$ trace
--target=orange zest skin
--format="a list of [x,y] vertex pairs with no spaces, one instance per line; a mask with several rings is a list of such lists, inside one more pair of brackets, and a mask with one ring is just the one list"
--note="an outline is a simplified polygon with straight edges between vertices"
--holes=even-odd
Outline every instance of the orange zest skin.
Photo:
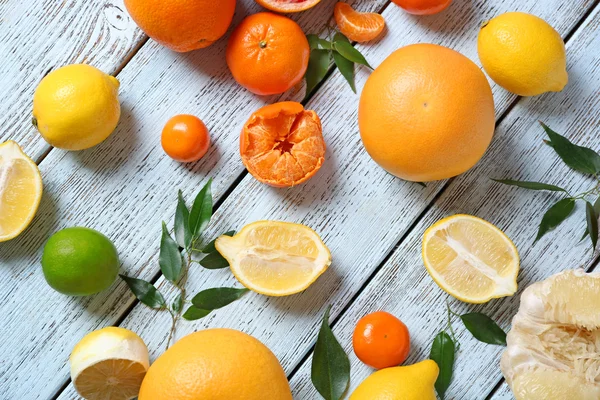
[[393,315],[382,311],[378,311],[367,315],[360,319],[357,324],[353,334],[353,346],[355,353],[360,360],[367,365],[377,369],[387,368],[397,366],[405,361],[410,351],[410,337],[409,332],[405,324]]
[[226,52],[226,61],[233,76],[237,82],[252,92],[259,95],[269,95],[283,93],[301,81],[307,69],[310,53],[308,41],[304,33],[298,24],[289,18],[268,12],[251,15],[244,19],[232,34],[229,40]]
[[361,42],[366,42],[375,39],[381,34],[385,27],[385,20],[380,14],[374,13],[363,13],[355,11],[348,3],[339,2],[335,5],[334,12],[334,16],[339,29],[346,36],[352,41]]
[[314,111],[307,110],[298,102],[282,102],[266,106],[256,111],[244,125],[240,138],[240,152],[243,163],[251,174],[261,182],[276,187],[288,187],[300,184],[311,178],[321,167],[325,159],[326,146],[322,134],[322,127],[320,119]]
[[255,0],[259,5],[272,11],[284,13],[292,13],[304,11],[313,7],[318,4],[322,0]]
[[392,0],[392,2],[404,9],[408,13],[416,15],[430,15],[438,13],[446,9],[452,2],[452,0]]

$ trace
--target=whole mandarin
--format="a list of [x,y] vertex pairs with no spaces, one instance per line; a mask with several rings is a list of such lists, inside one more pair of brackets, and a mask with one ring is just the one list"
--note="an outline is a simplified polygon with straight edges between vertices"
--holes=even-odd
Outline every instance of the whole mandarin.
[[203,157],[208,150],[210,143],[210,139],[208,130],[204,123],[197,117],[192,115],[182,114],[173,117],[168,121],[163,129],[161,139],[161,143],[165,153],[175,160],[182,162],[191,162],[196,161]]
[[383,311],[378,311],[365,316],[358,321],[353,334],[353,344],[354,352],[361,361],[367,365],[377,369],[381,369],[390,367],[397,366],[405,361],[408,355],[410,348],[410,339],[409,332],[405,324],[400,320],[391,314]]

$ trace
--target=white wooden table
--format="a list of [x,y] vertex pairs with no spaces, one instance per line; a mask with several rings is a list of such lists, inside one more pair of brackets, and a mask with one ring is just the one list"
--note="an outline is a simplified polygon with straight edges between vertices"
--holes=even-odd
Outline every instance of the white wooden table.
[[[167,296],[174,297],[161,277],[157,261],[161,220],[172,221],[178,188],[189,198],[212,176],[217,209],[208,237],[259,219],[278,219],[307,224],[319,232],[333,253],[333,267],[304,293],[286,298],[267,298],[254,293],[200,321],[179,323],[177,337],[208,327],[232,327],[250,333],[268,345],[280,359],[290,379],[295,399],[320,399],[310,381],[310,357],[321,317],[328,303],[333,305],[331,324],[352,362],[351,390],[371,372],[352,354],[351,333],[356,321],[367,313],[381,309],[394,313],[408,325],[413,340],[409,363],[428,357],[431,341],[445,323],[445,300],[457,311],[484,311],[507,329],[519,302],[517,295],[478,306],[463,304],[444,294],[425,272],[420,255],[421,234],[431,223],[452,213],[471,213],[495,223],[513,239],[523,256],[519,290],[562,269],[580,267],[593,270],[598,260],[590,254],[588,243],[577,243],[586,226],[581,212],[534,245],[533,240],[542,213],[556,200],[554,194],[530,192],[493,183],[489,177],[541,180],[578,190],[591,183],[567,168],[544,142],[538,118],[578,143],[600,150],[600,0],[456,0],[447,11],[431,17],[413,17],[386,0],[352,0],[359,10],[381,12],[387,21],[387,34],[377,42],[358,46],[373,66],[378,64],[395,49],[414,42],[433,42],[454,48],[478,63],[476,39],[480,22],[507,11],[527,11],[548,20],[566,40],[570,82],[563,92],[520,99],[493,85],[498,124],[493,144],[477,167],[456,179],[428,184],[426,188],[390,177],[369,158],[360,142],[357,124],[357,99],[338,72],[333,72],[306,105],[321,115],[328,152],[324,166],[314,178],[300,187],[276,190],[259,183],[246,173],[238,154],[239,129],[250,114],[261,105],[284,99],[301,100],[305,91],[300,87],[280,96],[259,98],[239,87],[230,76],[224,58],[225,40],[189,54],[176,54],[150,40],[133,24],[120,0],[3,0],[0,4],[0,141],[17,140],[39,165],[46,190],[36,219],[25,233],[0,247],[0,399],[79,399],[69,380],[68,357],[73,346],[89,331],[109,325],[124,326],[141,334],[155,359],[164,349],[171,319],[138,303],[120,280],[104,293],[84,299],[59,295],[46,284],[39,264],[43,245],[52,233],[69,225],[96,228],[116,242],[124,273],[155,282]],[[75,62],[91,63],[121,80],[122,118],[116,131],[105,143],[84,152],[70,153],[49,147],[30,124],[32,92],[47,70]],[[456,327],[461,346],[448,399],[512,399],[498,367],[501,348],[477,342],[457,323]],[[199,163],[185,166],[169,159],[160,148],[160,132],[168,117],[182,113],[198,114],[209,127],[214,145]],[[293,16],[309,34],[324,32],[336,0],[324,0],[318,7]],[[188,282],[189,293],[210,287],[236,284],[228,271],[207,271],[194,267]],[[261,10],[252,0],[239,0],[234,25],[246,15]],[[361,89],[369,73],[362,68],[357,75],[357,87]]]

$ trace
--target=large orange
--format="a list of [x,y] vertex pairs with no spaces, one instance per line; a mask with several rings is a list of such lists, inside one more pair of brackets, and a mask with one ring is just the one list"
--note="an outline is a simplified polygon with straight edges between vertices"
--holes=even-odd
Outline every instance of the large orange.
[[239,331],[228,329],[209,329],[190,334],[177,342],[152,364],[143,380],[138,399],[143,400],[238,400],[292,400],[291,392],[284,371],[273,353],[263,344],[253,337]]
[[256,0],[257,3],[266,8],[270,10],[280,12],[287,13],[291,13],[303,11],[313,7],[322,0]]
[[229,40],[226,55],[227,63],[236,81],[255,94],[266,95],[283,93],[301,81],[307,69],[310,54],[310,50],[307,38],[298,24],[289,18],[272,13],[265,12],[251,15],[244,19],[232,34]]
[[393,53],[371,74],[364,87],[359,104],[359,125],[362,141],[368,153],[379,165],[392,174],[406,180],[422,182],[449,178],[462,173],[473,167],[484,154],[492,139],[495,125],[494,103],[491,89],[487,80],[477,65],[461,54],[448,48],[432,44],[416,44],[401,48]]
[[263,107],[253,113],[244,125],[240,137],[240,152],[243,163],[251,174],[258,180],[269,185],[277,187],[287,187],[300,184],[311,178],[321,167],[325,159],[326,146],[322,134],[322,127],[320,119],[314,111],[304,109],[301,103],[293,102],[281,102]]
[[237,0],[124,0],[126,8],[133,19],[146,34],[161,44],[175,51],[185,52],[209,46],[223,36],[231,23]]

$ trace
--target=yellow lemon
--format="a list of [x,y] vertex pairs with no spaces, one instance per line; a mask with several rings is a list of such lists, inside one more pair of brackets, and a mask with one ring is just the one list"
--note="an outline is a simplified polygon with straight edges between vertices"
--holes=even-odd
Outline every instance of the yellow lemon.
[[8,141],[0,145],[0,243],[9,240],[17,236],[26,229],[36,214],[43,193],[42,179],[37,165],[25,154],[17,143],[13,141]]
[[488,75],[499,85],[510,92],[523,96],[534,96],[547,92],[557,92],[562,90],[568,82],[568,75],[566,69],[566,56],[564,43],[558,32],[544,20],[536,16],[520,12],[509,12],[494,18],[483,25],[479,33],[478,42],[478,51],[481,62]]
[[246,226],[234,237],[222,236],[216,240],[215,246],[218,251],[229,263],[232,272],[243,285],[252,290],[259,293],[272,296],[285,296],[300,292],[312,284],[328,267],[331,263],[331,254],[317,233],[305,225],[274,221],[259,221]]
[[120,106],[118,98],[119,80],[89,65],[77,64],[63,67],[48,74],[40,83],[36,89],[33,100],[33,123],[46,141],[52,146],[67,150],[81,150],[89,148],[102,142],[115,130],[120,117]]
[[499,229],[491,223],[473,216],[460,214],[445,218],[428,228],[424,235],[422,247],[422,255],[426,269],[437,284],[446,292],[462,301],[470,303],[484,303],[493,298],[509,296],[515,293],[517,289],[517,276],[520,268],[518,251],[512,241]]
[[78,393],[87,400],[127,400],[137,397],[144,377],[149,367],[149,358],[147,346],[138,335],[127,329],[116,327],[107,327],[88,334],[75,346],[70,357],[71,379]]
[[377,371],[364,380],[351,395],[349,400],[436,400],[436,396],[434,386],[439,373],[439,369],[436,363],[431,360],[425,360],[412,365],[387,368]]

